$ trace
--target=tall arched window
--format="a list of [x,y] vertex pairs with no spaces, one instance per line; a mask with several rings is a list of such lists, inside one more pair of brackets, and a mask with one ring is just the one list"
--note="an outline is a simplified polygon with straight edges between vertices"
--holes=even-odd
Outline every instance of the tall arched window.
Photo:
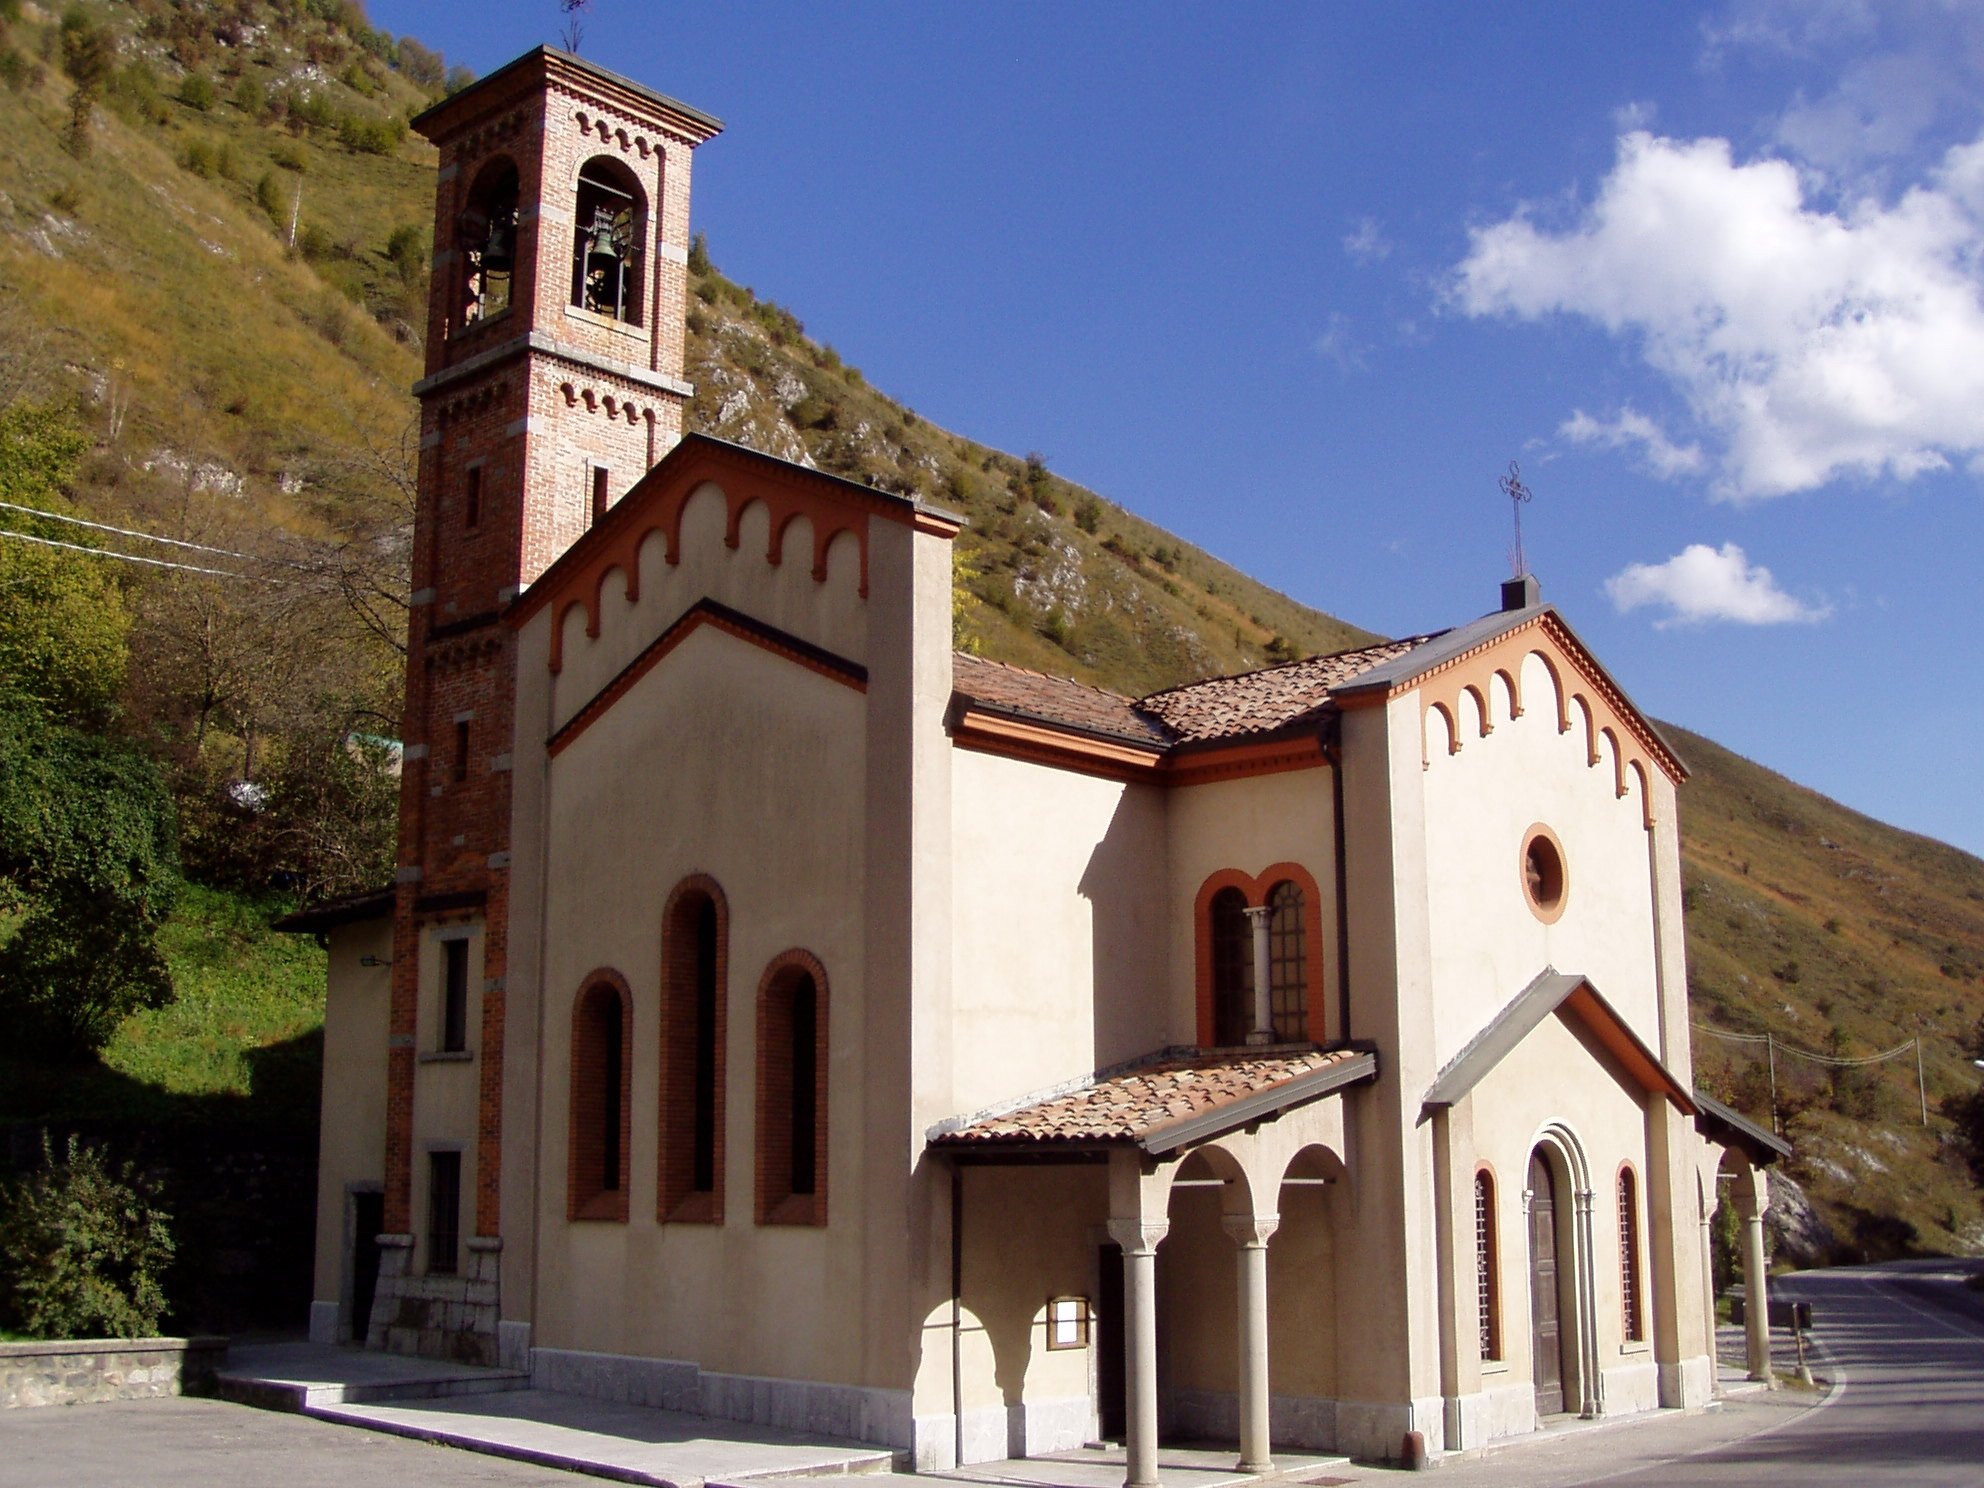
[[643,194],[639,182],[624,164],[603,156],[590,159],[581,169],[576,192],[571,303],[576,307],[631,324],[641,323],[640,293],[645,214]]
[[827,988],[824,970],[816,958],[803,951],[789,951],[775,960],[761,983],[757,1023],[756,1219],[761,1224],[825,1224],[827,1162]]
[[464,327],[493,317],[510,309],[517,244],[519,177],[513,162],[501,158],[488,162],[479,173],[457,225],[457,239],[463,269],[462,296],[456,320]]
[[1227,887],[1215,894],[1210,905],[1210,927],[1213,978],[1214,1042],[1220,1045],[1244,1044],[1253,1027],[1253,945],[1245,895],[1239,888]]
[[1492,1175],[1485,1169],[1476,1172],[1474,1186],[1478,1319],[1480,1357],[1484,1360],[1499,1360],[1502,1356],[1499,1297],[1499,1251]]
[[1618,1190],[1623,1338],[1630,1342],[1645,1341],[1644,1316],[1641,1291],[1642,1279],[1639,1227],[1639,1209],[1636,1176],[1631,1167],[1622,1167],[1619,1173]]
[[1293,881],[1284,880],[1273,886],[1268,896],[1271,1006],[1274,1030],[1277,1042],[1300,1042],[1308,1040],[1306,915],[1303,889]]
[[720,1223],[722,1219],[725,1008],[727,909],[719,886],[700,876],[685,881],[671,896],[663,917],[663,975],[658,1215],[663,1221]]
[[625,1221],[628,1217],[626,1157],[630,1127],[627,1092],[630,1081],[631,1031],[631,999],[619,974],[604,970],[593,973],[574,1005],[571,1054],[568,1155],[568,1218]]

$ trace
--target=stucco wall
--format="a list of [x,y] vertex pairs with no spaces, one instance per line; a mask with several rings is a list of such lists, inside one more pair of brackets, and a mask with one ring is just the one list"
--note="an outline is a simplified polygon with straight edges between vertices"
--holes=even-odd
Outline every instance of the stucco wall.
[[[1585,975],[1651,1047],[1659,1048],[1651,879],[1643,802],[1632,774],[1630,795],[1618,797],[1612,760],[1589,764],[1583,727],[1559,732],[1554,683],[1533,654],[1523,664],[1524,713],[1508,717],[1508,692],[1498,681],[1487,690],[1493,730],[1484,736],[1470,700],[1462,710],[1460,751],[1450,754],[1443,720],[1434,713],[1426,721],[1425,821],[1435,1059],[1446,1063],[1547,965]],[[1521,856],[1528,827],[1538,822],[1550,827],[1562,844],[1569,884],[1561,918],[1547,925],[1532,913],[1524,896]]]
[[[388,915],[339,927],[329,934],[323,1057],[323,1118],[320,1129],[313,1299],[337,1306],[347,1282],[347,1190],[352,1183],[379,1183],[383,1181],[392,923]],[[364,957],[374,958],[379,965],[361,966]]]
[[951,1112],[962,1113],[1011,1099],[1162,1047],[1168,1040],[1164,1004],[1170,907],[1166,900],[1164,800],[1158,791],[959,749],[953,754],[953,1040]]
[[[698,630],[550,764],[543,1037],[537,1345],[695,1360],[709,1370],[855,1382],[860,1355],[858,1225],[864,1214],[859,1116],[863,1099],[862,833],[863,695],[726,633]],[[691,873],[709,874],[723,887],[729,907],[723,1226],[657,1223],[656,1216],[661,908],[672,888]],[[760,974],[777,954],[798,946],[820,958],[829,981],[828,1227],[761,1227],[752,1223],[756,1004]],[[588,972],[613,967],[633,988],[629,1222],[572,1222],[565,1218],[571,1010]]]
[[1336,922],[1334,810],[1330,769],[1316,768],[1212,783],[1173,790],[1167,794],[1168,889],[1165,897],[1170,918],[1169,1036],[1171,1042],[1192,1043],[1197,1038],[1195,902],[1202,884],[1217,871],[1230,868],[1253,877],[1276,863],[1293,862],[1305,867],[1318,886],[1322,944],[1308,947],[1308,956],[1319,959],[1326,974],[1321,1023],[1313,1006],[1309,1008],[1311,1036],[1337,1036],[1335,969]]

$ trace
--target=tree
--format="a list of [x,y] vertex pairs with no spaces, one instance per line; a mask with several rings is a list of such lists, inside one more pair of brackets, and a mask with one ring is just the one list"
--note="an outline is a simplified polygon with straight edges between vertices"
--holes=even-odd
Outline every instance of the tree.
[[98,1054],[126,1016],[141,1008],[162,1006],[173,997],[172,983],[156,937],[178,894],[176,818],[161,775],[151,763],[121,747],[54,723],[26,707],[0,700],[0,924],[13,923],[0,946],[0,1027],[16,1050],[32,1057],[76,1062]]
[[[1956,1125],[1958,1142],[1962,1147],[1975,1181],[1984,1186],[1984,1083],[1980,1083],[1963,1094],[1946,1098],[1943,1104],[1943,1114]],[[1965,1042],[1964,1051],[1970,1061],[1984,1060],[1984,1018],[1982,1017]],[[1973,1062],[1973,1072],[1980,1082],[1984,1082],[1984,1070],[1978,1070]]]
[[[130,614],[109,562],[34,539],[92,546],[90,530],[0,507],[0,691],[52,718],[90,728],[105,724],[125,680]],[[63,489],[88,441],[70,416],[50,408],[18,404],[0,411],[0,500],[12,506],[69,515]]]
[[0,1323],[35,1338],[140,1337],[157,1334],[165,1307],[162,1276],[174,1253],[167,1214],[154,1204],[128,1163],[114,1173],[101,1152],[70,1136],[59,1159],[44,1132],[41,1170],[13,1181],[0,1196]]
[[60,28],[60,46],[63,69],[74,85],[70,100],[71,121],[66,143],[71,153],[80,158],[89,154],[93,109],[116,65],[116,43],[113,34],[92,20],[80,7],[72,6],[63,16]]

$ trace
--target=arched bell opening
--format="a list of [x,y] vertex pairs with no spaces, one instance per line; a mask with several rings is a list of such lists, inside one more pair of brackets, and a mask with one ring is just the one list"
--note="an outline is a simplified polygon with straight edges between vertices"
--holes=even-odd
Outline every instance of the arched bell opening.
[[619,161],[603,156],[586,161],[579,173],[575,203],[571,303],[577,308],[635,326],[642,323],[641,274],[647,212],[645,193],[632,171]]
[[485,162],[470,190],[465,208],[457,222],[457,244],[463,269],[455,322],[464,328],[506,313],[512,304],[516,266],[520,181],[516,164],[504,156]]

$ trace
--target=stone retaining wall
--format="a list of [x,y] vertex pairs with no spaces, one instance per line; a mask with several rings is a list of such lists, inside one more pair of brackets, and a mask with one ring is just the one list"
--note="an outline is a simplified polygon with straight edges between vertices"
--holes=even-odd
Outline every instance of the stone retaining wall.
[[210,1391],[214,1375],[227,1352],[227,1339],[217,1337],[112,1340],[70,1340],[0,1343],[0,1409],[148,1398]]

